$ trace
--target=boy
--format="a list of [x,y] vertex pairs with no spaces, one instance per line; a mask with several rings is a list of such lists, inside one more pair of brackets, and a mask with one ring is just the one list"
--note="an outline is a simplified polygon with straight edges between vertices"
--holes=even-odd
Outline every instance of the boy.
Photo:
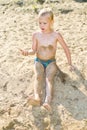
[[31,97],[29,100],[29,104],[34,105],[40,105],[41,101],[40,95],[41,93],[41,89],[42,81],[45,73],[46,91],[46,95],[45,100],[42,106],[48,110],[52,109],[50,105],[52,98],[53,80],[55,75],[57,71],[57,67],[55,58],[57,46],[57,43],[60,43],[62,46],[65,52],[68,62],[70,66],[70,69],[73,70],[73,67],[71,61],[71,57],[70,52],[63,38],[60,33],[56,32],[53,28],[54,18],[53,12],[49,9],[45,8],[47,9],[42,9],[39,14],[38,20],[39,22],[40,31],[34,33],[32,38],[33,40],[32,49],[28,51],[22,50],[20,48],[21,53],[26,56],[27,55],[32,55],[36,54],[35,61],[35,68],[34,66],[35,74],[35,78],[34,93],[34,97]]

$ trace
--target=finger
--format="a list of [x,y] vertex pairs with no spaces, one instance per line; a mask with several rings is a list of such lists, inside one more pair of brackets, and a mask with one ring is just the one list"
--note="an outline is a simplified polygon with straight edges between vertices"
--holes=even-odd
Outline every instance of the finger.
[[76,68],[72,67],[71,66],[70,71],[74,71],[75,69]]
[[23,50],[19,48],[19,51],[23,52]]

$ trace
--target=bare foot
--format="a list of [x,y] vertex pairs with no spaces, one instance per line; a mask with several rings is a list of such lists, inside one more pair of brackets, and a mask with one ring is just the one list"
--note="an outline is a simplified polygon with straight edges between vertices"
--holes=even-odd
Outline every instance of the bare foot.
[[29,97],[28,101],[29,105],[36,106],[40,106],[40,100],[37,100],[33,97]]
[[43,106],[43,107],[49,111],[51,111],[51,107],[48,103],[44,103]]

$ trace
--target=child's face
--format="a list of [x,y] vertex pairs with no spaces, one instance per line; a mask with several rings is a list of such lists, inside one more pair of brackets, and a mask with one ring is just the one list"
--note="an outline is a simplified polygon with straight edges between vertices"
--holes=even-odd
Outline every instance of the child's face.
[[53,21],[46,15],[47,16],[41,16],[39,19],[39,26],[42,32],[46,33],[51,31],[51,29]]

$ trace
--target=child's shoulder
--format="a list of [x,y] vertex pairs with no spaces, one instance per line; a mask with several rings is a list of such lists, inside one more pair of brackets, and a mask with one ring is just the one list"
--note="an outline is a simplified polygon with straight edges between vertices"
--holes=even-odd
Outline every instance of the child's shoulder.
[[39,31],[37,31],[33,33],[33,36],[36,37],[40,34],[42,33]]
[[55,32],[54,30],[55,34],[58,34],[56,35],[60,34],[59,30],[55,30]]
[[57,37],[58,37],[62,36],[61,32],[60,32],[57,30],[54,32]]
[[60,35],[60,32],[55,30],[53,34],[56,36]]

